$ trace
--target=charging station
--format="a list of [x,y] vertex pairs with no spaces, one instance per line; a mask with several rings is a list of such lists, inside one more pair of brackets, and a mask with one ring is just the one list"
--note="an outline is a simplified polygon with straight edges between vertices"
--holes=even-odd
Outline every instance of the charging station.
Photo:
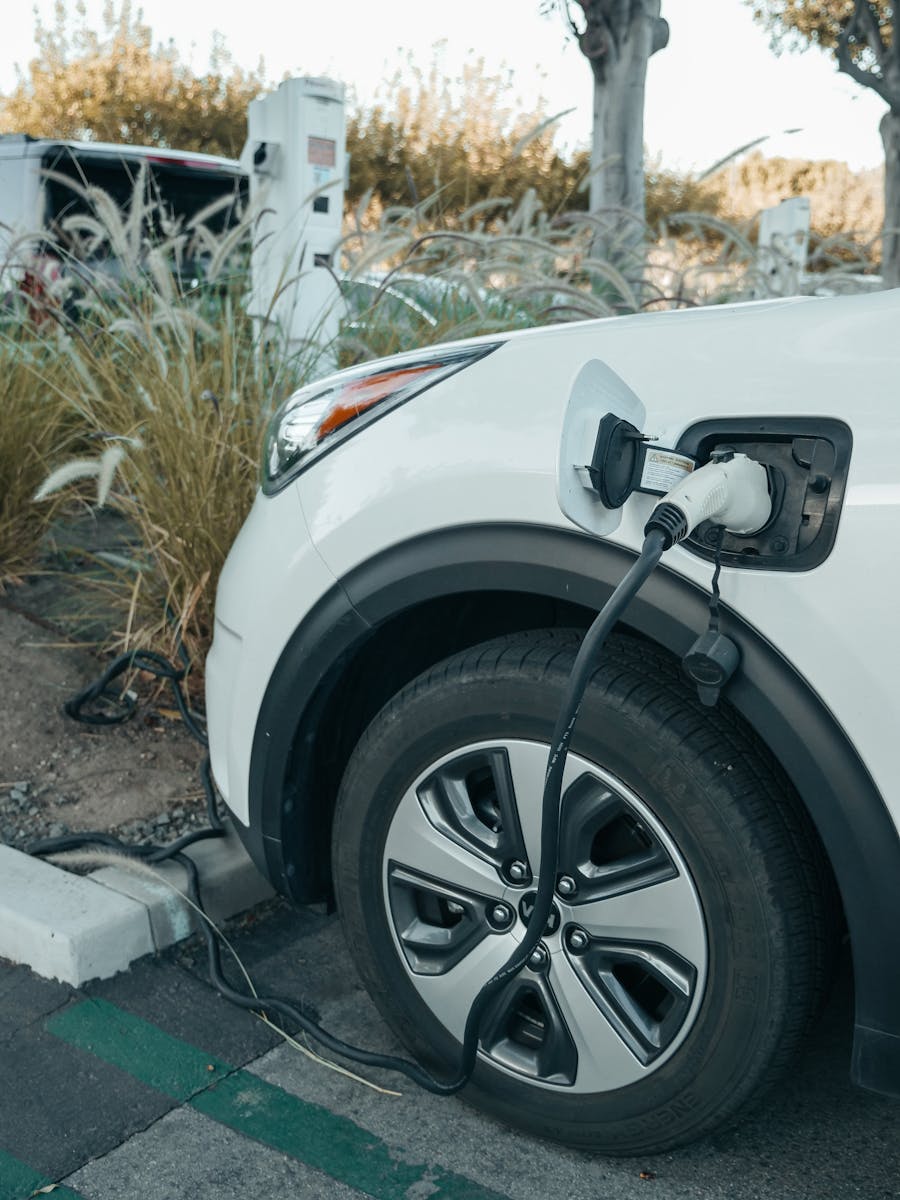
[[251,102],[248,111],[248,138],[239,161],[249,175],[251,208],[256,215],[252,252],[249,312],[260,322],[275,330],[290,354],[312,344],[320,346],[319,372],[334,366],[334,354],[329,350],[338,332],[342,309],[341,291],[333,273],[335,250],[341,235],[345,180],[346,132],[344,84],[325,78],[299,77],[283,81],[276,90]]
[[810,232],[811,211],[809,198],[804,195],[784,199],[777,205],[763,210],[760,216],[758,240],[760,270],[766,282],[766,288],[760,292],[759,299],[770,295],[789,296],[798,294],[802,275],[806,265]]

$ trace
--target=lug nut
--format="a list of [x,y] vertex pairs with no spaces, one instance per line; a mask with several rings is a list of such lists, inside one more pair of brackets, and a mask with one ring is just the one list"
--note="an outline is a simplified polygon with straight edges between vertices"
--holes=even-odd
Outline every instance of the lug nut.
[[528,965],[532,970],[537,971],[541,970],[547,965],[549,957],[546,948],[543,943],[539,943],[530,954],[528,961]]
[[567,936],[567,943],[570,950],[577,953],[583,952],[587,947],[589,943],[589,938],[585,931],[577,927],[570,930]]
[[557,883],[557,891],[560,896],[567,897],[573,896],[577,890],[577,886],[574,879],[568,876],[561,876]]
[[508,905],[501,903],[497,903],[489,910],[488,917],[489,922],[496,930],[503,930],[508,928],[512,924],[515,915],[513,909]]
[[513,861],[509,866],[508,871],[508,875],[511,881],[515,883],[523,883],[527,881],[528,877],[528,872],[527,867],[522,861]]

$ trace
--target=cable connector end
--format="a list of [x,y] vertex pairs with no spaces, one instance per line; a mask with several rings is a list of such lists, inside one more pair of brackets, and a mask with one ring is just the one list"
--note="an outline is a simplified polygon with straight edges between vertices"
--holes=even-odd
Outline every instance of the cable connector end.
[[687,519],[683,511],[675,504],[663,501],[654,509],[644,529],[645,537],[654,531],[662,534],[664,539],[664,550],[668,550],[675,544],[685,538],[689,532],[689,527]]
[[740,652],[736,643],[716,629],[709,629],[698,638],[682,660],[685,672],[697,687],[699,699],[706,706],[713,707],[717,702],[721,691],[737,670],[740,662]]

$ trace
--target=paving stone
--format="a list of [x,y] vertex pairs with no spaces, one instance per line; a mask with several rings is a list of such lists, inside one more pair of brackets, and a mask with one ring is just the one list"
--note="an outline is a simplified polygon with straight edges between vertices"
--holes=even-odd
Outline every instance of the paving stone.
[[18,1037],[21,1030],[59,1008],[69,1000],[74,993],[69,985],[43,979],[33,973],[28,967],[5,964],[0,972],[0,1046],[8,1039]]
[[190,1109],[183,1108],[173,1112],[102,1159],[88,1164],[64,1182],[92,1200],[123,1200],[123,1181],[127,1180],[127,1194],[146,1200],[195,1200],[199,1197],[215,1196],[217,1200],[245,1200],[249,1197],[291,1196],[294,1200],[350,1200],[362,1194],[303,1164],[247,1138]]
[[[43,1019],[16,1030],[16,1035],[4,1041],[0,1055],[0,1147],[45,1176],[56,1180],[75,1170],[92,1157],[103,1155],[172,1108],[175,1101],[87,1052],[70,1046],[47,1032]],[[140,1195],[125,1188],[122,1197]]]
[[[202,970],[196,976],[178,965],[179,951],[170,951],[159,957],[147,957],[113,979],[93,982],[83,990],[86,995],[105,999],[120,1008],[153,1024],[172,1036],[179,1038],[234,1066],[242,1066],[282,1041],[251,1013],[230,1004],[214,992]],[[228,970],[238,985],[237,972]]]

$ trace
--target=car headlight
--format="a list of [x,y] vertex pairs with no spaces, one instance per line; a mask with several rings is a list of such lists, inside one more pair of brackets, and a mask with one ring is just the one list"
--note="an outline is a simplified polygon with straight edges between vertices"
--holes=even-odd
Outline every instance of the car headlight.
[[298,390],[280,407],[271,422],[266,436],[262,487],[265,494],[273,494],[281,489],[311,463],[340,444],[362,428],[430,387],[497,349],[501,341],[465,347],[438,347],[397,356],[340,372]]

